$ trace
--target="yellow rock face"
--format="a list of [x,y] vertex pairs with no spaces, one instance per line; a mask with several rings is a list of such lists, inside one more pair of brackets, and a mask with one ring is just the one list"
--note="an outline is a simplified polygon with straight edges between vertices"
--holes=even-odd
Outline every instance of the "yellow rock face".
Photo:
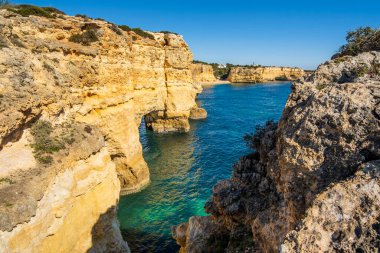
[[217,80],[215,77],[212,66],[211,65],[196,63],[198,64],[192,64],[191,67],[192,75],[195,83],[211,83],[216,81]]
[[[137,191],[149,182],[149,172],[146,164],[142,157],[142,150],[139,140],[138,128],[144,116],[149,116],[151,129],[159,132],[178,131],[185,132],[189,130],[188,120],[191,110],[195,105],[195,98],[202,88],[193,82],[191,70],[192,54],[181,36],[172,34],[152,33],[155,39],[143,38],[132,32],[117,31],[107,22],[64,16],[60,18],[50,19],[39,17],[31,17],[25,18],[1,9],[0,21],[4,26],[0,35],[6,46],[0,52],[0,72],[5,73],[1,77],[0,90],[3,96],[12,106],[4,108],[5,112],[0,115],[0,138],[5,142],[17,137],[22,126],[38,117],[41,113],[53,116],[70,113],[75,115],[75,120],[98,127],[106,138],[110,154],[117,167],[119,177],[122,183],[123,194]],[[81,34],[89,27],[94,30],[99,40],[86,46],[68,41],[72,35]],[[28,96],[27,100],[21,97]]]
[[[89,248],[91,252],[129,252],[128,247],[121,237],[115,214],[120,192],[126,194],[138,191],[149,183],[149,169],[143,158],[138,129],[144,117],[152,130],[160,132],[179,131],[185,132],[189,130],[189,119],[191,111],[196,108],[195,97],[202,90],[200,85],[194,83],[191,70],[192,54],[181,35],[153,33],[154,39],[141,37],[133,32],[125,32],[107,22],[63,15],[50,19],[36,16],[24,17],[5,10],[0,10],[0,39],[2,43],[0,50],[0,159],[7,160],[7,168],[0,167],[0,175],[10,177],[16,176],[22,178],[11,186],[7,180],[0,181],[0,194],[12,193],[9,197],[11,203],[0,204],[0,227],[0,252],[86,252]],[[56,125],[70,120],[91,127],[92,131],[83,133],[84,141],[61,154],[59,159],[55,157],[55,165],[42,167],[33,159],[28,140],[22,137],[39,117]],[[83,35],[87,29],[96,33],[97,40],[86,45],[69,41],[73,35]],[[33,180],[28,180],[17,170],[23,170],[33,176]],[[19,205],[26,209],[21,218],[16,216]],[[16,196],[16,188],[29,193]]]
[[230,71],[228,78],[229,81],[233,83],[254,83],[258,82],[279,81],[290,81],[297,80],[305,74],[303,70],[299,68],[277,67],[233,67]]

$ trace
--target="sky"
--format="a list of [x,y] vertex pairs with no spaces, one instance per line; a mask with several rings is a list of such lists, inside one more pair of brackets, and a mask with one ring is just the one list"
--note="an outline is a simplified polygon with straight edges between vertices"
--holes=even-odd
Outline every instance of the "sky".
[[100,17],[120,25],[124,24],[134,27],[139,27],[145,30],[154,31],[166,30],[176,32],[184,36],[194,55],[194,59],[209,62],[241,64],[259,64],[269,66],[284,66],[301,67],[305,69],[314,69],[320,64],[329,59],[345,42],[345,36],[347,32],[361,26],[380,27],[380,0],[287,0],[253,0],[249,1],[233,0],[193,0],[189,1],[169,0],[154,1],[142,0],[110,0],[106,1],[90,0],[12,0],[14,4],[27,3],[42,6],[54,6],[70,15],[85,14],[94,18]]

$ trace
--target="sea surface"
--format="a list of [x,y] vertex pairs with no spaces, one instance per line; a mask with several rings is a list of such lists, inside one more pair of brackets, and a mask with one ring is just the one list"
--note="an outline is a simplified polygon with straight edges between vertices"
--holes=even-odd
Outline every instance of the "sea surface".
[[151,184],[141,192],[131,195],[122,197],[118,209],[118,216],[123,236],[128,242],[133,253],[146,252],[178,252],[179,248],[171,237],[170,227],[188,220],[190,216],[198,215],[206,216],[203,207],[206,201],[210,197],[213,185],[218,181],[231,176],[232,166],[242,156],[251,152],[245,145],[243,138],[244,133],[253,133],[255,125],[264,124],[268,119],[278,120],[281,116],[283,108],[290,93],[290,83],[279,82],[267,84],[226,84],[207,87],[198,97],[198,104],[208,111],[208,119],[191,122],[191,132],[183,134],[176,133],[164,134],[157,134],[145,129],[144,123],[140,128],[141,142],[143,146],[144,157],[148,164],[151,174]]

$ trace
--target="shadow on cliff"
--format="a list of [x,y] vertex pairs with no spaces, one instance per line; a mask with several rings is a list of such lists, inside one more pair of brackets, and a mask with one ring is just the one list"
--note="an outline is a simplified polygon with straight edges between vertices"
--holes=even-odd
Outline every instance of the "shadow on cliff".
[[169,235],[163,235],[159,233],[155,233],[151,231],[144,231],[140,229],[136,228],[134,229],[122,230],[121,232],[124,240],[128,241],[129,246],[132,252],[147,253],[174,253],[179,252],[180,247],[176,243],[174,239]]
[[120,232],[119,224],[116,217],[117,217],[116,212],[117,211],[115,206],[111,206],[105,213],[101,214],[98,220],[95,224],[92,229],[92,247],[86,253],[97,253],[101,252],[116,253],[129,253],[130,251],[127,243],[123,239]]

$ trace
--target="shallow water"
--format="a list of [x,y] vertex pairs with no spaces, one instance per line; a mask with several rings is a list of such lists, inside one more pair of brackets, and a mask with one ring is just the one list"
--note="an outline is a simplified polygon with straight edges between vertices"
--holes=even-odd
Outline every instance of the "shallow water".
[[290,83],[280,83],[266,84],[250,84],[218,85],[207,88],[200,94],[198,103],[208,111],[208,118],[204,120],[191,122],[191,132],[184,134],[157,134],[145,129],[144,125],[140,128],[141,140],[143,146],[145,159],[149,166],[151,174],[151,184],[141,192],[121,198],[118,211],[118,217],[124,237],[128,242],[132,252],[178,252],[179,248],[171,237],[170,226],[187,221],[190,216],[197,215],[206,215],[203,209],[204,204],[211,193],[212,187],[217,181],[230,177],[233,164],[237,162],[240,157],[250,152],[246,147],[242,138],[245,133],[253,131],[255,125],[264,123],[270,119],[279,120],[287,98],[290,92]]

